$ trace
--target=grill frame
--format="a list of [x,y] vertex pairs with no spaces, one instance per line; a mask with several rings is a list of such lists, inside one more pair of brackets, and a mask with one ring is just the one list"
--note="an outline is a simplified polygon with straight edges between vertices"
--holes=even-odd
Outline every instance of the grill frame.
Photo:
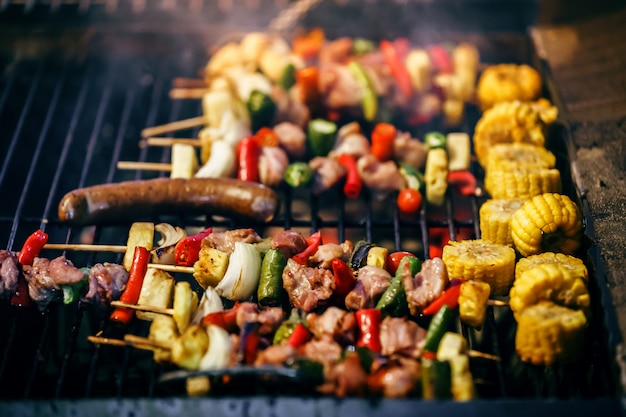
[[[376,401],[377,406],[361,400],[270,398],[259,397],[203,399],[151,398],[155,387],[148,388],[147,399],[136,399],[124,392],[124,381],[122,378],[109,398],[115,398],[120,411],[126,410],[140,413],[153,407],[164,413],[172,407],[182,407],[191,410],[202,405],[244,413],[254,410],[275,414],[287,413],[299,401],[310,406],[313,414],[325,412],[363,411],[364,404],[370,404],[365,411],[372,414],[392,409],[407,414],[416,410],[443,410],[447,413],[457,410],[478,410],[483,413],[531,407],[539,412],[553,412],[555,406],[570,408],[574,415],[601,406],[611,411],[619,411],[619,402],[617,397],[587,399],[579,398],[560,400],[553,398],[480,400],[465,405],[455,404],[438,405],[412,400],[401,401],[387,400]],[[73,82],[73,71],[86,71],[90,74],[80,85],[74,109],[89,112],[84,105],[93,93],[100,97],[95,111],[94,126],[87,136],[84,159],[93,161],[104,127],[117,120],[113,149],[108,152],[119,155],[123,143],[129,142],[132,131],[161,122],[180,119],[182,114],[194,110],[185,104],[173,104],[166,109],[159,109],[167,88],[168,77],[161,76],[149,100],[152,104],[143,124],[130,127],[122,121],[132,119],[137,101],[145,101],[146,97],[130,88],[124,94],[122,110],[113,115],[114,100],[119,99],[116,82],[120,75],[98,71],[99,57],[88,56],[77,61],[77,67],[67,67],[67,61],[60,61],[63,83],[54,84],[48,95],[51,104],[63,100],[62,87]],[[77,180],[64,178],[64,172],[70,168],[63,168],[52,177],[49,196],[41,205],[29,201],[29,193],[21,193],[12,217],[0,214],[0,227],[5,230],[6,224],[10,223],[7,247],[16,250],[22,240],[36,227],[46,227],[55,243],[76,238],[70,229],[56,223],[53,215],[55,203],[65,190],[85,185],[94,180],[90,165],[84,165]],[[74,409],[95,411],[104,405],[111,406],[112,402],[98,398],[79,401],[64,398],[63,387],[67,379],[68,365],[76,348],[70,345],[65,349],[59,378],[61,382],[47,398],[37,401],[38,393],[33,391],[31,383],[36,379],[43,362],[38,359],[45,353],[50,330],[50,315],[45,315],[42,335],[32,355],[34,365],[27,376],[27,387],[23,401],[6,401],[0,405],[10,410],[37,410],[44,415],[59,411],[69,413]],[[336,221],[321,218],[316,214],[309,220],[287,219],[282,225],[289,228],[302,227],[311,230],[326,227],[339,227],[339,240],[345,238],[345,229],[366,226],[365,238],[375,242],[373,229],[393,226],[393,246],[400,248],[403,226],[411,226],[420,230],[424,247],[428,246],[425,229],[432,226],[448,228],[453,238],[456,231],[454,226],[469,227],[478,235],[476,218],[477,204],[474,200],[473,211],[474,220],[470,222],[452,222],[449,216],[454,209],[448,201],[445,220],[431,220],[428,225],[422,215],[418,221],[405,223],[396,216],[391,220],[379,222],[369,211],[364,220],[352,223],[342,216]],[[39,72],[31,84],[15,126],[0,176],[0,187],[6,187],[12,158],[23,144],[19,142],[28,135],[27,117],[37,105],[36,94],[40,86],[46,84],[46,63],[35,58],[33,63]],[[602,271],[599,267],[597,250],[591,244],[589,253],[599,294],[594,299],[600,299],[609,353],[614,350],[621,339],[616,327],[614,313],[607,294]],[[45,139],[51,136],[58,105],[50,105],[40,128],[31,127],[40,134],[34,135],[35,149],[28,167],[34,167],[25,177],[24,184],[33,184],[39,179],[35,168],[46,153]],[[69,149],[77,144],[82,113],[72,112],[70,119],[64,123],[68,132],[64,137],[67,145],[62,149],[58,167],[66,163]],[[102,174],[105,182],[119,181],[122,177],[139,178],[140,174],[116,172],[113,160]],[[577,197],[584,211],[588,210],[583,193],[578,192],[571,174],[572,165],[565,165],[567,189]],[[163,151],[154,158],[154,153],[144,149],[135,153],[137,160],[168,162],[170,153]],[[77,335],[86,320],[78,314],[68,328],[55,333]],[[571,144],[567,137],[567,128],[561,125],[558,132],[565,145],[561,152],[572,162]],[[6,117],[5,110],[11,88],[6,88],[0,99],[0,116]],[[10,356],[1,351],[0,381],[7,382],[2,376],[7,368]],[[72,255],[71,259],[81,258],[90,265],[96,262],[97,255],[89,254],[85,257]],[[103,77],[105,87],[101,93],[91,82]],[[586,216],[588,237],[593,241],[591,218]],[[43,215],[28,211],[31,204],[43,208]],[[18,78],[2,78],[3,85],[11,87]],[[102,49],[111,44],[106,36],[97,41]],[[111,234],[97,229],[96,236],[105,240]],[[132,45],[119,58],[122,63],[133,50]],[[313,199],[309,201],[315,212],[319,207],[320,201]],[[128,349],[121,355],[123,361],[131,361],[130,353]],[[185,223],[201,225],[205,223],[194,219],[186,219]],[[99,359],[96,353],[89,367],[94,367]],[[29,65],[31,61],[19,61],[19,65]],[[227,221],[222,224],[226,227],[235,225]],[[88,383],[86,391],[93,389],[93,385]],[[19,77],[17,69],[11,73]],[[177,76],[182,74],[174,72],[169,75]],[[74,185],[68,187],[68,180]],[[128,230],[122,227],[114,230]]]

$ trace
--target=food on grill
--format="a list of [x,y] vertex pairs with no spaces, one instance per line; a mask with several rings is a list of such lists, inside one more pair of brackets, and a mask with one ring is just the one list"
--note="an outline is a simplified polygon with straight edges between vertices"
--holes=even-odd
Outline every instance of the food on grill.
[[511,222],[511,231],[515,248],[524,256],[534,255],[543,252],[557,252],[572,255],[578,250],[581,244],[583,231],[582,216],[578,207],[570,198],[565,195],[553,193],[539,194],[528,201],[517,211],[513,215]]
[[0,297],[6,294],[13,294],[17,289],[18,285],[19,269],[16,254],[10,251],[4,250],[0,250],[0,275],[1,279],[0,292]]
[[446,266],[450,277],[474,280],[486,282],[491,286],[492,293],[496,295],[502,295],[507,293],[514,279],[515,257],[515,251],[510,247],[502,244],[492,243],[478,239],[472,240],[450,241],[443,249],[442,259]]
[[129,231],[126,245],[126,249],[123,260],[123,265],[126,270],[129,271],[134,261],[135,253],[135,248],[138,246],[144,247],[148,251],[152,250],[153,246],[155,227],[154,223],[150,222],[135,222],[131,224]]
[[435,148],[428,151],[424,176],[426,191],[426,201],[430,204],[437,206],[441,206],[444,202],[448,184],[448,157],[445,149],[441,148]]
[[526,200],[524,199],[488,199],[480,206],[479,215],[481,238],[485,241],[504,245],[513,246],[513,241],[511,233],[511,220],[513,213],[519,209]]
[[488,301],[491,294],[491,286],[486,282],[471,280],[464,280],[459,286],[458,304],[459,306],[459,319],[464,323],[475,328],[480,329],[484,323]]
[[526,143],[499,143],[490,148],[484,167],[486,172],[504,165],[510,169],[527,168],[554,168],[556,163],[556,156],[546,148]]
[[461,171],[468,170],[470,167],[471,153],[470,138],[468,134],[463,132],[449,132],[446,137],[446,150],[448,157],[448,171]]
[[537,365],[551,365],[555,363],[570,364],[580,357],[585,331],[588,325],[587,318],[583,311],[569,308],[544,300],[526,308],[519,313],[517,319],[517,329],[515,339],[516,351],[522,360]]
[[448,274],[446,266],[440,258],[427,259],[422,265],[421,269],[416,275],[412,274],[409,265],[405,264],[402,271],[402,282],[411,314],[415,316],[419,315],[425,308],[442,295],[449,281]]
[[536,195],[547,193],[557,193],[561,192],[561,178],[560,173],[557,169],[537,168],[511,168],[504,166],[492,167],[485,173],[485,189],[494,199],[503,199],[530,198]]
[[542,252],[544,253],[529,256],[519,259],[516,265],[515,271],[516,279],[522,275],[526,271],[540,264],[557,264],[571,271],[574,275],[582,278],[586,281],[588,281],[588,272],[587,268],[582,260],[573,256],[561,253],[547,252]]
[[524,64],[519,65],[515,64],[504,63],[489,66],[480,75],[476,89],[477,100],[484,111],[499,103],[507,101],[533,101],[540,97],[542,86],[542,81],[538,71],[528,65]]
[[60,220],[71,225],[83,225],[109,223],[118,223],[129,220],[134,220],[138,217],[151,217],[158,214],[174,213],[197,214],[216,214],[239,217],[261,222],[267,222],[273,218],[278,209],[279,199],[273,190],[260,184],[238,181],[233,178],[158,179],[131,181],[118,183],[97,185],[72,191],[66,194],[59,203],[58,214]]

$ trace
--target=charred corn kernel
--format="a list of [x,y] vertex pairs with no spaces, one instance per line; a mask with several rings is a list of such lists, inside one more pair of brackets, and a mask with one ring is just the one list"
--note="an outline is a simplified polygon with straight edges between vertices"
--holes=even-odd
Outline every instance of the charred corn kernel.
[[473,240],[451,241],[443,248],[442,259],[447,269],[449,277],[480,281],[488,283],[493,294],[499,295],[506,294],[514,278],[515,256],[514,250],[510,246],[487,242],[481,239]]
[[199,256],[199,260],[194,263],[194,271],[193,275],[197,282],[205,289],[210,286],[215,287],[225,275],[229,262],[229,253],[205,246],[200,249]]
[[535,196],[529,200],[518,210],[513,215],[511,222],[511,233],[515,247],[522,256],[528,256],[544,252],[558,252],[571,255],[580,247],[583,232],[582,217],[577,205],[567,196],[554,193],[548,193]]
[[483,71],[478,81],[476,95],[481,108],[485,110],[501,102],[517,100],[524,101],[531,101],[537,99],[541,93],[542,83],[539,73],[533,68],[524,64],[520,65],[514,64],[505,63],[490,66]]
[[[170,344],[179,336],[175,321],[171,316],[159,314],[154,316],[149,331],[149,339],[165,345]],[[171,353],[170,349],[162,348],[155,348],[153,353],[155,361],[159,363],[164,362],[171,362]]]
[[440,206],[445,202],[445,196],[448,184],[447,182],[448,170],[448,157],[445,149],[438,148],[428,150],[425,169],[425,175],[426,199],[429,204]]
[[542,121],[547,125],[549,125],[555,122],[558,116],[558,108],[552,105],[550,101],[544,98],[541,98],[531,103],[531,104],[535,109],[538,113]]
[[494,145],[502,143],[525,143],[545,147],[545,127],[540,118],[538,113],[529,103],[517,101],[499,103],[483,113],[476,125],[473,138],[474,142],[474,151],[479,163],[485,168],[486,158],[490,150]]
[[448,171],[463,170],[468,170],[470,166],[471,153],[470,138],[468,134],[463,132],[452,132],[447,134],[446,141],[446,149],[448,157]]
[[519,259],[516,265],[515,272],[516,279],[522,275],[526,271],[538,265],[545,264],[557,264],[569,270],[574,276],[582,278],[585,282],[588,282],[588,270],[583,261],[580,259],[573,256],[560,253],[548,252],[529,256],[528,257]]
[[184,178],[188,179],[193,177],[198,168],[198,157],[197,159],[195,148],[191,145],[179,143],[175,143],[172,147],[172,152],[171,161],[172,169],[170,175],[171,178]]
[[[154,307],[167,308],[170,306],[175,281],[172,275],[165,271],[153,268],[148,268],[142,284],[140,295],[137,304]],[[144,320],[152,320],[157,314],[146,311],[137,311],[137,318]]]
[[587,318],[581,310],[573,310],[548,301],[543,301],[523,310],[517,318],[517,326],[515,338],[515,344],[516,350],[522,361],[538,365],[551,365],[555,363],[571,363],[579,357],[583,343],[584,332],[587,325]]
[[559,193],[561,190],[561,179],[560,172],[556,169],[530,168],[523,168],[510,170],[502,166],[496,169],[491,169],[486,172],[484,182],[486,191],[495,199],[531,198],[536,195],[546,193]]
[[153,247],[154,235],[154,223],[148,222],[134,222],[129,229],[129,233],[126,245],[126,249],[123,261],[123,265],[126,270],[129,271],[133,261],[135,247],[140,246],[144,247],[149,251],[151,251]]
[[480,329],[484,323],[487,306],[487,302],[490,296],[491,288],[488,283],[479,281],[469,280],[461,283],[459,298],[459,319],[465,324],[474,328]]
[[554,168],[556,163],[556,157],[552,152],[543,147],[525,143],[500,143],[491,147],[485,160],[485,172],[495,169],[507,169],[512,170],[520,168]]
[[590,298],[585,279],[575,275],[568,269],[558,264],[540,264],[524,272],[515,280],[510,292],[510,307],[516,316],[530,306],[534,305],[543,300],[548,300],[563,306],[588,311],[590,304]]
[[522,199],[491,199],[484,202],[479,209],[479,220],[481,235],[481,239],[488,242],[512,246],[513,244],[510,225],[513,213],[519,209],[526,200]]
[[386,261],[388,253],[388,249],[382,247],[376,246],[372,246],[369,250],[367,254],[367,258],[366,263],[369,266],[376,266],[384,269],[386,265]]

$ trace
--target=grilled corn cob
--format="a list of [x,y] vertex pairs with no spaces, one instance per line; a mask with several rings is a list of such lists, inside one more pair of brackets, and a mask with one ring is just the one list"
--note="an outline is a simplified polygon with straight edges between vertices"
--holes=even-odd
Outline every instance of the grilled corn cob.
[[495,145],[489,149],[484,168],[486,172],[499,168],[505,167],[508,169],[527,168],[531,167],[542,168],[554,168],[556,163],[556,159],[555,155],[544,147],[534,145],[526,143],[501,143]]
[[486,191],[495,199],[531,198],[536,195],[546,193],[559,193],[561,190],[561,179],[560,172],[556,169],[532,168],[521,168],[512,170],[500,165],[499,167],[490,169],[486,171],[484,182]]
[[561,363],[572,363],[580,354],[587,321],[585,314],[581,311],[573,310],[548,301],[542,301],[537,304],[527,308],[519,314],[515,339],[516,350],[522,361],[530,362],[536,365],[550,365],[556,362]]
[[512,246],[513,242],[511,235],[510,224],[513,213],[520,208],[526,200],[522,199],[491,199],[484,202],[479,209],[479,215],[481,238],[488,242]]
[[518,101],[500,102],[485,112],[476,124],[474,135],[474,150],[479,163],[484,167],[487,155],[491,147],[500,143],[526,143],[537,146],[545,147],[545,127],[537,111],[530,103]]
[[443,249],[442,259],[448,271],[448,275],[452,278],[460,278],[485,282],[489,284],[493,293],[498,295],[505,294],[508,290],[514,278],[515,256],[514,250],[509,246],[492,243],[479,239],[475,240],[450,241]]
[[540,264],[558,264],[571,271],[576,276],[583,278],[588,283],[588,272],[587,268],[581,259],[574,257],[570,255],[566,255],[561,253],[546,252],[540,254],[534,255],[524,258],[519,259],[516,265],[515,274],[516,279],[520,277],[524,272]]
[[493,65],[485,69],[479,78],[476,93],[478,101],[482,109],[485,110],[500,102],[513,100],[528,101],[534,100],[540,96],[542,83],[539,73],[533,68],[524,64],[520,65],[507,63]]
[[490,285],[485,282],[469,280],[461,284],[459,296],[459,317],[462,322],[477,329],[481,328],[485,318],[487,305],[491,290]]
[[590,304],[590,298],[585,279],[576,275],[566,268],[558,264],[539,264],[521,274],[514,282],[510,292],[510,307],[516,317],[527,308],[544,300],[548,300],[563,306],[587,311]]
[[580,247],[583,230],[581,213],[576,204],[567,196],[554,193],[548,193],[535,196],[524,204],[521,208],[514,213],[511,222],[511,232],[515,248],[524,256],[534,255],[543,252],[558,252],[571,255]]

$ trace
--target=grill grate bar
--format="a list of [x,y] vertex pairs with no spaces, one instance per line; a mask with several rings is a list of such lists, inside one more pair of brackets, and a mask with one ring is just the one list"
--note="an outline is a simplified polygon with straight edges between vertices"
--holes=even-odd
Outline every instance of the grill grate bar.
[[48,333],[50,329],[50,314],[47,310],[44,314],[44,319],[43,330],[40,335],[40,339],[32,362],[33,364],[26,385],[24,389],[24,399],[28,399],[33,388],[40,365],[42,361],[40,360],[43,356],[45,345],[48,339]]
[[59,399],[61,396],[67,370],[71,360],[72,360],[77,343],[84,312],[84,304],[80,301],[78,307],[76,310],[70,334],[68,338],[68,345],[63,357],[63,359],[55,387],[54,398]]

